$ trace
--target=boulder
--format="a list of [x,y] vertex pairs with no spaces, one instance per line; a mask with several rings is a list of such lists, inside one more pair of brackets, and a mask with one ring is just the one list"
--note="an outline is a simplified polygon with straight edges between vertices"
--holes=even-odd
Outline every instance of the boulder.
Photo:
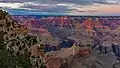
[[62,58],[50,58],[46,60],[46,68],[61,68],[62,66]]

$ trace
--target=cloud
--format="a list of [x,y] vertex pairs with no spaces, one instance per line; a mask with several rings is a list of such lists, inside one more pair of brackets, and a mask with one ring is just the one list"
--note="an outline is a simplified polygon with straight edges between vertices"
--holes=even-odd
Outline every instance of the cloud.
[[56,1],[64,3],[72,3],[82,5],[91,5],[95,3],[104,4],[120,4],[120,0],[56,0]]
[[107,11],[102,11],[108,8],[109,6],[113,6],[113,4],[118,5],[120,1],[120,0],[28,0],[30,1],[26,0],[0,0],[0,8],[2,8],[6,10],[12,14],[21,14],[23,11],[23,14],[33,14],[31,13],[36,14],[40,14],[38,13],[43,14],[74,14],[72,15],[77,14],[89,14],[87,13],[93,14],[103,12],[109,12]]
[[0,2],[9,3],[22,3],[28,1],[26,0],[0,0]]
[[57,2],[66,3],[70,3],[82,5],[89,5],[93,4],[93,1],[91,0],[56,0]]
[[120,0],[95,0],[94,3],[105,4],[120,4]]
[[24,8],[31,8],[32,9],[33,8],[40,11],[41,12],[49,12],[62,13],[69,10],[67,7],[68,6],[44,6],[38,5],[40,6],[24,6]]
[[32,2],[24,2],[22,3],[0,3],[1,4],[3,5],[0,5],[0,7],[1,7],[5,9],[9,12],[14,15],[15,14],[16,15],[17,14],[21,14],[23,11],[24,15],[26,12],[26,14],[30,13],[28,14],[34,13],[38,14],[38,13],[42,14],[40,13],[44,13],[49,14],[47,13],[52,14],[50,13],[55,14],[66,14],[67,12],[67,14],[75,12],[83,13],[84,12],[91,12],[93,11],[86,11],[86,9],[87,8],[87,10],[91,10],[92,9],[79,5],[68,3],[63,3],[49,4],[38,3]]
[[7,8],[19,8],[25,4],[19,3],[0,3],[0,7]]
[[68,13],[59,13],[51,12],[47,12],[36,10],[30,10],[18,9],[6,9],[7,12],[9,12],[9,14],[14,15],[68,15]]

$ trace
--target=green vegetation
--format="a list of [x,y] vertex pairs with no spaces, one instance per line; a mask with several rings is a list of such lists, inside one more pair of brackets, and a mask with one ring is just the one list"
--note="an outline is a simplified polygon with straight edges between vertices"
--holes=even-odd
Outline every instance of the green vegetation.
[[6,50],[6,46],[7,45],[3,44],[3,40],[0,40],[0,68],[31,68],[31,64],[29,58],[27,54],[20,54],[22,55],[19,54],[15,56],[13,56],[10,52]]
[[11,56],[8,52],[4,50],[0,50],[0,67],[3,68],[30,68],[31,66],[30,62],[27,56],[25,55],[15,56]]
[[[39,60],[35,61],[35,63],[36,64],[40,64],[38,65],[33,66],[35,65],[33,65],[34,63],[32,63],[36,58],[35,56],[31,61],[30,57],[31,59],[31,54],[29,50],[30,48],[38,43],[37,36],[32,36],[25,33],[24,32],[22,33],[15,32],[14,29],[21,28],[17,25],[19,25],[18,23],[13,21],[11,18],[11,17],[8,13],[4,12],[1,9],[0,12],[0,29],[1,27],[0,32],[0,68],[45,68],[44,62],[40,62],[39,59],[42,60],[44,60],[38,57],[37,59]],[[11,28],[10,26],[11,24]],[[6,21],[3,21],[4,20]]]
[[[2,34],[1,32],[0,36],[1,37],[0,42],[0,68],[32,68],[32,65],[29,58],[31,57],[26,53],[21,53],[23,54],[19,53],[19,52],[14,55],[13,54],[12,50],[8,51],[10,50],[7,50],[6,44],[4,44],[4,39],[2,39],[3,37],[1,34]],[[33,44],[37,43],[37,41],[35,37],[33,36],[28,36],[23,38],[25,39],[23,40],[24,39],[20,40],[25,42],[25,40],[27,44]],[[41,67],[39,68],[45,68],[45,66],[43,62],[41,62]]]

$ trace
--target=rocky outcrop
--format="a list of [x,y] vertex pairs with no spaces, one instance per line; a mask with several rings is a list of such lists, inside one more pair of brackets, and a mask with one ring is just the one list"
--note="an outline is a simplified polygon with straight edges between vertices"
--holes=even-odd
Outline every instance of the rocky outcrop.
[[[22,61],[20,57],[23,56],[25,58],[25,56],[29,56],[27,57],[27,61],[25,60],[23,60],[28,63],[26,64],[30,63],[30,64],[26,66],[32,65],[32,67],[30,68],[40,68],[43,62],[44,63],[41,58],[41,54],[39,50],[36,48],[40,45],[38,45],[38,41],[37,36],[33,36],[28,34],[28,29],[25,27],[21,25],[16,21],[12,19],[12,18],[9,14],[4,11],[0,10],[0,34],[1,37],[0,38],[3,38],[3,40],[4,49],[1,49],[7,51],[7,52],[10,58],[11,55],[13,57],[10,59],[14,59],[19,58],[20,60],[20,61],[18,60],[16,61],[18,65],[15,65],[15,68],[19,68],[23,67],[24,65],[22,66],[21,63],[18,63]],[[5,60],[10,60],[9,58]],[[37,51],[35,52],[37,52],[37,53],[34,52]],[[10,62],[12,62],[11,60]],[[1,64],[3,64],[2,62]],[[14,68],[13,66],[12,68]],[[35,55],[36,54],[38,54],[36,55]]]
[[[91,18],[87,19],[85,19],[89,17],[82,18],[84,17],[68,17],[62,16],[58,17],[54,16],[56,17],[48,17],[37,19],[34,20],[37,21],[40,26],[36,25],[32,20],[31,24],[32,22],[33,27],[37,27],[39,31],[38,32],[40,33],[39,36],[42,40],[42,42],[47,43],[49,43],[48,47],[45,48],[47,52],[50,50],[49,54],[55,56],[55,58],[51,58],[46,65],[48,68],[54,66],[57,68],[61,67],[61,57],[63,58],[67,57],[68,60],[66,64],[67,68],[105,68],[118,68],[116,67],[120,65],[114,61],[118,61],[120,57],[120,46],[119,48],[120,42],[120,33],[119,31],[120,27],[119,20],[114,21],[116,20],[113,19],[112,21],[108,19],[109,17],[107,19],[103,19],[103,17],[96,19],[95,20]],[[81,48],[77,53],[77,55],[75,56],[73,55],[71,56],[73,50],[65,47],[70,47],[74,44],[70,45],[69,46],[67,40],[64,39],[66,38],[71,39],[75,41],[76,45],[77,46]],[[36,57],[37,56],[40,54],[38,50],[39,50],[39,47],[37,47],[31,46],[30,53],[31,51],[32,55]],[[33,19],[31,18],[25,23],[28,23]],[[85,50],[82,48],[88,48],[91,50]],[[16,52],[18,50],[17,46],[16,48]],[[36,31],[32,33],[37,33],[37,31]],[[0,22],[4,22],[4,20],[3,20]],[[53,64],[58,64],[56,65],[51,65]],[[61,50],[60,47],[63,47]],[[80,57],[76,57],[76,56],[78,56]],[[55,62],[55,63],[53,62],[54,60]],[[42,27],[45,26],[44,28]],[[4,18],[3,16],[2,18]],[[40,27],[41,25],[41,29]],[[58,49],[57,47],[58,45]],[[55,38],[57,39],[54,39]],[[112,58],[114,59],[111,59]]]
[[112,52],[112,47],[108,46],[99,46],[100,53],[105,54]]
[[99,46],[100,53],[103,54],[113,53],[118,57],[120,57],[120,46],[118,45],[111,44],[113,45],[109,46]]
[[118,45],[112,45],[112,49],[116,56],[120,57],[120,46]]
[[62,68],[62,58],[48,58],[50,59],[46,60],[46,67],[49,68]]
[[117,59],[113,53],[108,53],[110,54],[102,55],[97,55],[97,56],[94,54],[92,54],[88,56],[84,57],[74,56],[69,56],[66,61],[68,66],[68,68],[115,68],[115,66],[118,67],[116,66],[120,64],[118,63]]

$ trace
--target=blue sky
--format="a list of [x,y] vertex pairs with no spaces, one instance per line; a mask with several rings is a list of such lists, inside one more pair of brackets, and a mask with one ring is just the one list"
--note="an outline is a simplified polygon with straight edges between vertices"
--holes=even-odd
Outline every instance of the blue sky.
[[0,8],[5,10],[9,12],[10,14],[15,15],[94,15],[92,16],[97,15],[105,15],[120,16],[120,0],[0,0]]

